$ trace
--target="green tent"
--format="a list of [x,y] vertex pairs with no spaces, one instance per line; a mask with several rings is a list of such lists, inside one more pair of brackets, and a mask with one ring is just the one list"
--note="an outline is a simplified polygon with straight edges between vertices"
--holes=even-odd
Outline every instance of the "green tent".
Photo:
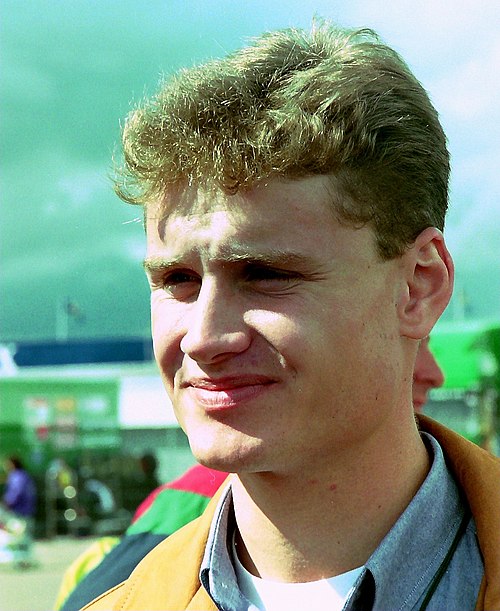
[[460,389],[469,390],[478,388],[486,379],[491,380],[497,389],[500,390],[500,322],[470,321],[461,321],[440,324],[432,331],[430,344],[432,351],[445,375],[444,389]]
[[444,373],[445,381],[442,388],[433,390],[430,395],[430,400],[425,410],[429,414],[475,442],[494,451],[498,450],[499,399],[500,393],[500,321],[458,321],[438,324],[431,334],[430,347]]

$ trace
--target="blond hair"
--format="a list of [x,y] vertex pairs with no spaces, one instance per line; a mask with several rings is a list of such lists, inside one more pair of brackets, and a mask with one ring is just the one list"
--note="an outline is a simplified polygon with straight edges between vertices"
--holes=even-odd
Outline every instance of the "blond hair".
[[398,54],[383,43],[372,30],[348,30],[322,22],[309,32],[291,29],[264,34],[248,46],[225,58],[182,71],[163,84],[155,97],[145,101],[129,115],[123,133],[124,162],[116,179],[116,191],[126,202],[143,204],[162,197],[169,186],[186,181],[191,184],[212,184],[231,192],[250,187],[257,182],[270,177],[300,178],[311,175],[330,175],[340,196],[332,203],[339,218],[354,224],[370,223],[375,231],[379,253],[385,259],[399,256],[425,227],[434,226],[443,229],[448,200],[449,159],[445,137],[436,112],[424,89]]

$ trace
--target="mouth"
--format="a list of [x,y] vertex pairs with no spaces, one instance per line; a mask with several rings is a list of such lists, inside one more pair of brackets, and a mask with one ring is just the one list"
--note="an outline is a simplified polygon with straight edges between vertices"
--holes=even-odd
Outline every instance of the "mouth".
[[227,377],[218,379],[208,378],[191,378],[180,387],[186,389],[192,398],[207,411],[221,411],[234,409],[244,403],[256,398],[277,383],[275,380],[266,376],[254,375],[244,376]]
[[420,412],[424,406],[427,402],[427,393],[423,394],[425,395],[414,396],[413,402],[414,408],[416,412]]

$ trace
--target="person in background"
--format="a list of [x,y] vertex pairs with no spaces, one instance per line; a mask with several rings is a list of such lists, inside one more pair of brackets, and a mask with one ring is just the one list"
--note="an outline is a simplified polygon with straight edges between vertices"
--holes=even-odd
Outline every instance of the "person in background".
[[122,480],[123,496],[123,507],[128,511],[133,513],[142,500],[151,492],[159,486],[160,482],[157,476],[157,460],[153,453],[149,451],[134,459],[134,469],[124,470],[125,475]]
[[5,467],[8,472],[5,489],[2,500],[3,504],[17,519],[21,525],[19,537],[12,545],[14,552],[14,562],[19,568],[24,568],[33,564],[33,540],[34,520],[37,498],[36,487],[33,479],[24,467],[22,460],[16,456],[10,456],[5,462]]
[[[209,501],[225,480],[229,473],[213,471],[201,465],[195,465],[177,480],[160,486],[143,500],[135,512],[131,525],[122,538],[108,537],[100,539],[79,556],[70,566],[65,573],[57,597],[55,607],[56,611],[76,611],[99,595],[128,578],[142,558],[164,539],[202,513]],[[415,412],[421,412],[430,390],[441,386],[444,381],[444,376],[429,346],[429,338],[425,338],[420,344],[416,359],[413,380],[413,397]]]
[[85,610],[134,609],[275,610],[314,609],[487,609],[500,608],[500,550],[496,544],[500,523],[500,461],[433,420],[413,414],[412,379],[419,342],[429,335],[449,302],[455,269],[443,235],[448,199],[449,159],[444,132],[427,93],[399,55],[370,30],[352,30],[317,22],[310,32],[292,29],[265,34],[232,55],[176,74],[128,117],[123,134],[124,165],[115,187],[125,201],[144,206],[147,250],[144,266],[150,285],[154,354],[176,415],[197,461],[212,469],[232,473],[200,517],[174,533],[146,555],[128,579],[85,606]]
[[413,375],[413,381],[412,392],[414,411],[421,414],[428,399],[428,393],[431,389],[441,387],[444,382],[444,376],[442,371],[434,356],[430,347],[430,338],[426,337],[421,342],[417,353]]

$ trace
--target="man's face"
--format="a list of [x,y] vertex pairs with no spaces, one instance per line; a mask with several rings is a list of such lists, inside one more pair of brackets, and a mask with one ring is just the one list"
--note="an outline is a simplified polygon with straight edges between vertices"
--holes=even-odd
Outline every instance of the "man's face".
[[152,324],[155,355],[180,424],[188,436],[194,455],[203,463],[224,471],[283,471],[321,464],[331,455],[337,456],[379,436],[400,412],[403,394],[410,405],[409,385],[405,393],[395,380],[402,378],[401,349],[396,304],[404,287],[401,260],[382,262],[376,252],[371,228],[352,229],[336,221],[330,208],[325,176],[293,181],[269,180],[265,185],[234,195],[208,195],[199,191],[171,192],[167,203],[172,212],[166,217],[152,207],[147,213],[147,258],[145,264],[152,291]]
[[417,354],[413,376],[413,398],[414,408],[417,413],[422,411],[428,399],[428,392],[433,388],[437,388],[443,385],[444,381],[444,376],[429,347],[429,336],[421,341]]

